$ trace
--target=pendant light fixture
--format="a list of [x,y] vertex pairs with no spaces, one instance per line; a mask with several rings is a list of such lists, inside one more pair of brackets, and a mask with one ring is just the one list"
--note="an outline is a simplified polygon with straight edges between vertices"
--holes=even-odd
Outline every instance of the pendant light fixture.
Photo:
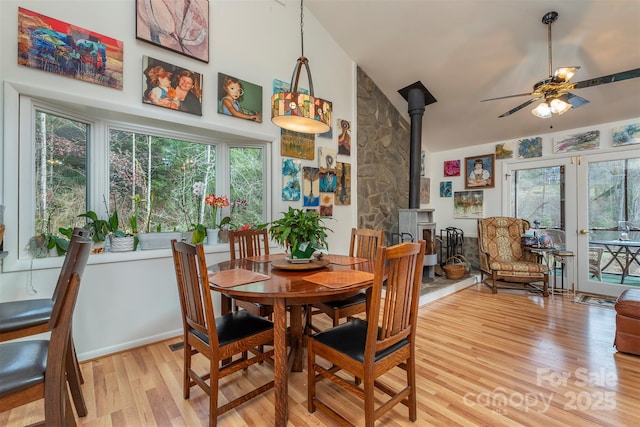
[[[314,134],[328,132],[330,128],[332,110],[330,102],[314,96],[313,84],[308,60],[304,55],[303,24],[303,0],[301,0],[300,5],[301,56],[297,60],[292,77],[289,91],[276,93],[271,97],[272,113],[272,121],[275,125],[285,129],[297,132]],[[309,84],[309,94],[300,92],[298,88],[300,75],[303,65],[306,70]]]

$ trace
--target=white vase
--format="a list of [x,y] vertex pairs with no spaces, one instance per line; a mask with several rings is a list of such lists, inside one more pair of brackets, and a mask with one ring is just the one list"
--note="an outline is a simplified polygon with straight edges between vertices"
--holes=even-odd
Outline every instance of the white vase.
[[208,227],[207,232],[207,245],[211,245],[218,244],[218,237],[219,229],[209,229]]
[[133,251],[134,247],[134,236],[117,237],[111,234],[109,235],[111,252],[118,252]]

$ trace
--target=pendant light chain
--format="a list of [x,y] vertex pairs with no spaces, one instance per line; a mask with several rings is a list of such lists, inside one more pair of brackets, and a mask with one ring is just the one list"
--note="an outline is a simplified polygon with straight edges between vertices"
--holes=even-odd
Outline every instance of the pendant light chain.
[[301,56],[304,57],[304,50],[303,23],[303,15],[304,17],[303,8],[303,0],[301,0],[300,7],[300,23],[301,43]]

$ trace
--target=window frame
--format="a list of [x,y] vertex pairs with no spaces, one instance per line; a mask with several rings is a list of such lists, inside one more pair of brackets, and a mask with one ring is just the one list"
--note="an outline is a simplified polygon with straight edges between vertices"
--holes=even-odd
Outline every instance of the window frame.
[[[109,195],[109,133],[111,129],[136,132],[158,136],[180,139],[195,143],[216,145],[216,193],[229,194],[229,167],[227,163],[230,147],[256,147],[264,149],[263,168],[264,196],[263,209],[265,223],[271,220],[271,197],[273,184],[271,179],[272,159],[271,140],[231,134],[226,142],[224,133],[186,125],[182,126],[170,121],[144,118],[125,111],[119,113],[104,109],[106,119],[100,119],[92,106],[88,114],[83,105],[66,102],[55,102],[56,96],[41,96],[42,90],[34,88],[23,90],[5,82],[5,126],[4,141],[17,141],[6,145],[0,161],[4,165],[2,199],[5,206],[5,221],[8,231],[5,235],[4,250],[9,252],[2,262],[2,271],[8,272],[59,267],[65,257],[32,258],[24,248],[29,239],[34,235],[35,197],[34,137],[35,111],[42,111],[86,123],[89,127],[87,135],[87,198],[88,208],[104,215],[103,195]],[[148,250],[124,253],[105,253],[91,258],[89,263],[104,263],[171,256],[169,250]],[[226,245],[213,245],[206,248],[206,252],[220,252],[229,250]]]

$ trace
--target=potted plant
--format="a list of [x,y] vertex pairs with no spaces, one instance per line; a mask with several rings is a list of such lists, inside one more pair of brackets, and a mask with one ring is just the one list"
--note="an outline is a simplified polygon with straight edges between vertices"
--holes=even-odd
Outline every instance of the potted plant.
[[[135,250],[136,245],[134,234],[124,230],[119,227],[119,218],[116,209],[109,218],[107,222],[109,233],[109,237],[111,248],[111,252],[122,252]],[[131,217],[130,222],[131,224]]]
[[90,210],[82,214],[77,217],[86,218],[87,222],[84,227],[86,229],[93,230],[93,247],[91,253],[95,254],[104,252],[106,236],[109,234],[109,221],[102,219],[100,219],[95,211]]
[[210,218],[210,224],[211,228],[207,228],[207,242],[209,245],[218,243],[218,233],[220,228],[230,223],[230,217],[225,217],[217,224],[218,208],[227,207],[229,206],[229,201],[226,195],[216,197],[215,194],[211,193],[205,199],[205,203],[211,207]]
[[269,232],[271,238],[282,246],[289,249],[293,258],[310,258],[317,249],[328,249],[327,239],[327,231],[333,231],[324,225],[323,221],[317,213],[300,209],[289,207],[288,211],[283,213],[283,217],[271,222]]

